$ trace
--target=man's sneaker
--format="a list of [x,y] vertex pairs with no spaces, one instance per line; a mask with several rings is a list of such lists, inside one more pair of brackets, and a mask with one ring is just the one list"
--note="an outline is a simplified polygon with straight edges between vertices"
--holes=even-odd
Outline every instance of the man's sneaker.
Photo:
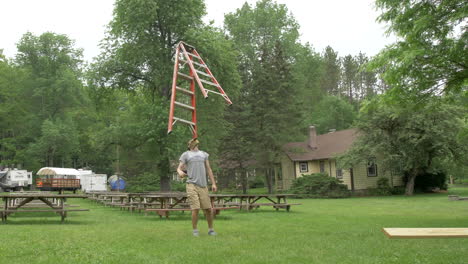
[[208,230],[208,235],[212,236],[216,236],[217,234],[214,230],[210,230],[209,232]]
[[200,236],[199,235],[199,231],[198,230],[194,230],[193,232],[193,236],[196,237]]

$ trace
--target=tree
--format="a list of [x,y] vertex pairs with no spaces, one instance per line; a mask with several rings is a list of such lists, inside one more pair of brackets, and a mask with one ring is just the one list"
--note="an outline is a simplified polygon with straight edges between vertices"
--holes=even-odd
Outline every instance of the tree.
[[358,99],[356,95],[356,76],[358,72],[358,65],[355,59],[352,55],[348,55],[343,58],[342,63],[342,91],[348,98],[350,104],[353,104]]
[[41,130],[41,137],[35,142],[30,145],[28,149],[29,157],[33,157],[45,166],[54,167],[54,166],[67,167],[71,167],[71,157],[79,151],[79,136],[73,121],[69,119],[64,120],[58,119],[56,120],[45,120],[42,125]]
[[413,194],[415,179],[429,173],[436,172],[442,168],[436,166],[439,161],[447,159],[461,159],[466,157],[467,151],[466,146],[459,144],[458,135],[466,125],[462,118],[467,114],[466,110],[453,104],[446,98],[432,98],[426,105],[402,104],[392,104],[387,102],[384,96],[379,96],[365,104],[361,110],[357,125],[360,135],[357,141],[349,151],[342,157],[341,162],[344,166],[350,166],[372,158],[377,158],[377,162],[381,164],[380,168],[391,171],[400,171],[407,175],[406,192],[407,196]]
[[[247,153],[247,145],[253,152],[248,157],[257,161],[257,167],[264,167],[269,192],[273,191],[272,180],[275,171],[274,167],[282,146],[292,134],[290,128],[298,124],[302,118],[300,108],[296,103],[296,97],[299,93],[300,88],[296,86],[293,78],[292,67],[298,53],[298,25],[294,18],[289,14],[285,5],[279,5],[269,0],[265,0],[257,2],[254,9],[247,2],[239,9],[225,16],[225,27],[239,52],[239,69],[242,79],[241,98],[245,99],[244,107],[231,109],[248,118],[233,123],[233,133],[228,138],[236,138],[241,137],[245,143],[236,150],[237,153]],[[243,164],[243,160],[238,160],[239,164]]]
[[327,46],[324,51],[323,56],[324,70],[322,78],[321,84],[323,91],[329,95],[333,95],[338,96],[340,92],[339,91],[339,86],[341,78],[341,64],[339,56],[338,58],[338,53],[333,50],[331,46]]
[[[161,190],[170,190],[170,160],[178,158],[175,153],[182,151],[184,148],[180,141],[185,142],[190,136],[187,129],[183,135],[186,139],[176,142],[167,136],[167,121],[162,121],[168,116],[170,92],[173,70],[173,58],[175,45],[182,40],[196,47],[203,57],[228,94],[236,89],[239,81],[236,69],[235,56],[229,42],[219,30],[203,25],[202,17],[205,13],[204,1],[198,0],[166,1],[160,0],[120,0],[115,3],[114,17],[110,24],[110,28],[103,46],[104,50],[94,68],[92,84],[96,90],[122,89],[136,98],[143,98],[142,103],[145,107],[138,108],[139,102],[130,100],[130,109],[137,111],[142,111],[142,117],[137,119],[126,119],[134,125],[144,122],[141,118],[149,118],[146,132],[137,133],[132,139],[138,141],[133,143],[151,150],[142,152],[145,156],[138,159],[151,160],[157,165],[155,169],[160,178]],[[221,100],[214,100],[210,97],[207,101],[197,100],[198,121],[199,125],[199,137],[203,137],[202,142],[207,142],[207,151],[215,150],[219,143],[219,138],[223,136],[225,123],[222,119],[225,105]],[[207,116],[208,111],[217,112],[217,115]],[[132,124],[128,124],[118,129],[125,129]],[[154,120],[159,120],[159,124],[155,125]],[[155,168],[151,167],[144,167],[148,170]],[[196,98],[201,98],[198,92]],[[173,134],[181,132],[176,130]],[[154,111],[151,115],[148,111]],[[120,153],[124,155],[132,153]]]
[[468,9],[467,2],[454,0],[434,1],[400,0],[376,0],[376,7],[382,11],[378,21],[388,23],[388,34],[393,33],[398,37],[398,41],[382,51],[373,62],[373,68],[385,67],[384,80],[393,87],[392,96],[404,100],[413,97],[430,96],[434,94],[451,93],[457,93],[463,90],[467,85],[468,73],[467,69],[468,53],[467,49],[468,35],[466,28],[466,16]]
[[313,124],[317,127],[317,132],[321,134],[326,133],[332,129],[341,130],[346,129],[351,127],[357,116],[357,113],[353,106],[346,101],[341,98],[333,96],[327,96],[322,99],[314,108],[311,120],[309,124]]
[[47,157],[47,151],[40,151],[32,154],[32,146],[47,138],[44,133],[53,131],[44,128],[45,120],[59,123],[66,119],[69,125],[75,125],[73,119],[75,111],[82,106],[81,102],[82,96],[81,69],[81,50],[75,49],[73,41],[64,35],[48,32],[37,36],[31,33],[25,33],[18,43],[18,53],[12,64],[7,60],[0,62],[0,97],[3,101],[1,106],[2,116],[2,130],[1,139],[2,163],[19,166],[26,166],[31,170],[36,170],[40,166],[45,165],[44,161],[49,160],[48,164],[61,161],[65,164],[70,164],[71,152],[78,153],[75,141],[61,141],[60,150],[56,151],[53,156]]
[[20,67],[25,69],[29,72],[31,80],[30,89],[32,105],[40,120],[51,119],[62,115],[69,109],[71,109],[79,103],[82,84],[79,78],[81,77],[81,61],[82,51],[73,47],[74,42],[65,35],[57,34],[49,32],[36,36],[29,32],[21,38],[18,44],[18,53],[16,56],[16,62]]
[[355,58],[358,67],[358,71],[356,75],[355,84],[355,88],[358,95],[358,100],[360,101],[366,98],[371,97],[377,93],[377,82],[376,73],[368,68],[369,59],[364,53],[360,52]]

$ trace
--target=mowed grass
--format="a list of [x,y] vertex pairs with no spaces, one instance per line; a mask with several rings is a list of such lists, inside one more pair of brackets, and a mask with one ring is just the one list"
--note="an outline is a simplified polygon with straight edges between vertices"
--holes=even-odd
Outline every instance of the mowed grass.
[[173,213],[170,219],[161,219],[154,214],[146,216],[100,205],[87,200],[73,199],[68,202],[92,210],[88,212],[71,212],[65,223],[61,224],[59,216],[53,214],[35,215],[17,214],[9,217],[7,224],[0,224],[0,263],[203,263],[383,263],[468,263],[468,238],[442,239],[389,239],[380,231],[384,227],[468,227],[468,201],[448,201],[447,194],[468,195],[468,188],[457,187],[444,194],[417,195],[413,197],[398,196],[339,199],[309,199],[293,200],[303,205],[293,207],[291,212],[277,211],[268,206],[251,212],[225,211],[215,220],[215,228],[219,234],[216,238],[207,235],[206,221],[202,220],[199,226],[202,235],[197,238],[191,236],[190,213]]

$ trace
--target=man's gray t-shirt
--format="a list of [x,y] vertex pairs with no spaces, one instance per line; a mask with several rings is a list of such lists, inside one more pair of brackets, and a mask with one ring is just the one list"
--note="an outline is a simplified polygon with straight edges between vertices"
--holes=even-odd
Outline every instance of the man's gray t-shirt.
[[203,151],[197,150],[199,151],[187,151],[182,154],[179,161],[186,165],[188,178],[186,183],[191,183],[197,185],[201,187],[206,187],[207,185],[205,162],[208,158],[209,154]]

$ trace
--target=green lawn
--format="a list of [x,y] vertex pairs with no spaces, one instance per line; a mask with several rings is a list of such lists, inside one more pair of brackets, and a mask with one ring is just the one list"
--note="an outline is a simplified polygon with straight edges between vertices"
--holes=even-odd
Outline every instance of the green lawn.
[[293,207],[291,212],[277,211],[268,207],[251,212],[225,211],[215,221],[218,237],[208,237],[205,220],[200,223],[201,236],[197,238],[191,236],[190,217],[188,213],[173,214],[169,221],[153,215],[147,216],[102,206],[86,200],[70,200],[69,202],[92,210],[88,212],[72,212],[64,224],[60,224],[60,217],[52,214],[35,217],[19,214],[10,217],[7,224],[0,224],[0,263],[200,263],[354,263],[468,263],[468,239],[388,239],[381,231],[382,227],[468,227],[468,201],[448,201],[447,194],[468,195],[468,188],[457,187],[444,194],[417,195],[409,198],[402,196],[337,199],[317,199],[295,200],[303,205]]

